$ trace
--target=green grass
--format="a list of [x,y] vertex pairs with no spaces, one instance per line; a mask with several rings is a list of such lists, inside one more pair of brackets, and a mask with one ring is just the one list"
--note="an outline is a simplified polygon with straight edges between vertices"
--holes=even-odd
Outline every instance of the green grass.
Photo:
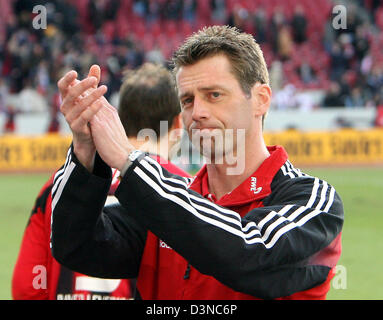
[[[382,288],[383,280],[383,243],[382,239],[383,221],[383,168],[378,168],[351,168],[347,169],[341,168],[328,169],[303,170],[307,173],[323,178],[333,185],[341,196],[344,204],[345,220],[342,235],[342,254],[338,265],[342,265],[346,273],[345,281],[346,289],[335,289],[333,285],[328,295],[328,299],[383,299],[383,292]],[[343,275],[339,275],[339,280],[343,280]]]
[[[343,199],[345,210],[345,221],[342,236],[342,243],[343,249],[341,258],[338,264],[343,266],[347,273],[339,275],[347,289],[335,289],[333,285],[328,295],[328,299],[383,299],[383,291],[381,287],[383,283],[383,243],[382,239],[383,221],[383,168],[326,168],[324,169],[303,169],[304,172],[323,178],[334,186]],[[17,256],[23,232],[36,196],[42,185],[48,178],[50,174],[30,174],[28,175],[0,175],[0,241],[1,245],[0,252],[0,299],[11,299],[10,289],[12,272]]]
[[13,270],[17,257],[23,233],[37,194],[45,182],[49,178],[49,174],[9,175],[0,175],[0,266],[0,300],[11,299],[11,279]]

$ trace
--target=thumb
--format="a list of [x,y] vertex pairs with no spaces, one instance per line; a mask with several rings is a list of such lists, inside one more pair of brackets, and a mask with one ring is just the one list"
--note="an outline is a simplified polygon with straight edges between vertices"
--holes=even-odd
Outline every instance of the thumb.
[[99,65],[92,65],[89,70],[88,77],[95,77],[97,79],[97,83],[93,86],[96,88],[100,82],[101,74],[101,70]]

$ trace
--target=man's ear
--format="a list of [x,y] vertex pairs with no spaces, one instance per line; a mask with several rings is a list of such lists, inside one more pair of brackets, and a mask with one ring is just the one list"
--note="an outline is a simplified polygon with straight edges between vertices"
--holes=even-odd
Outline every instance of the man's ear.
[[265,84],[256,83],[252,88],[251,91],[252,97],[254,100],[254,115],[257,116],[262,116],[266,115],[270,106],[272,94],[272,91],[269,85]]

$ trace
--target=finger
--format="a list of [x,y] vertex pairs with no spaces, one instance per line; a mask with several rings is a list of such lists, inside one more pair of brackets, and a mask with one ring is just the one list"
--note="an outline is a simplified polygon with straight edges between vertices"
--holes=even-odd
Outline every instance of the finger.
[[95,101],[102,97],[107,91],[107,86],[103,85],[93,90],[88,90],[88,95],[87,95],[79,100],[78,103],[78,104],[84,108],[85,108],[92,105]]
[[81,95],[85,94],[87,90],[91,88],[97,83],[97,79],[94,77],[90,77],[81,81],[68,89],[68,92],[65,98],[65,104],[69,106],[70,106],[77,101],[76,100],[80,98]]
[[[83,86],[84,84],[90,81],[88,78],[81,81],[77,79],[74,80],[67,91],[67,95],[63,98],[62,104],[60,106],[60,110],[66,117],[67,113],[69,113],[75,108],[76,108],[77,103],[80,99],[85,97],[91,92],[90,89],[83,91],[80,95],[76,97],[77,94],[75,90],[79,90],[78,86],[81,85]],[[90,84],[89,83],[88,83],[87,88]],[[95,81],[94,79],[93,77],[93,81]]]
[[126,134],[125,129],[122,123],[117,111],[114,107],[109,104],[108,104],[101,108],[100,110],[97,114],[98,118],[103,122],[103,124],[111,129],[111,132],[113,132],[116,134],[125,136]]
[[101,70],[99,66],[97,65],[92,65],[89,70],[88,77],[95,77],[97,79],[97,83],[96,86],[100,83],[101,75]]
[[[94,90],[93,87],[87,90],[82,94],[80,96],[78,99],[86,97],[91,91],[92,90]],[[69,85],[69,89],[70,88],[78,84],[79,82],[80,84],[80,80],[76,79]],[[64,100],[65,98],[65,96],[61,98]],[[95,87],[97,87],[96,85]]]
[[70,71],[63,77],[57,82],[58,88],[63,99],[66,96],[68,88],[73,82],[73,81],[77,79],[77,72],[73,70],[71,71]]
[[[87,90],[82,94],[81,93],[80,98],[86,97],[93,89],[97,88],[97,84],[91,87],[91,88]],[[69,87],[72,87],[76,85],[81,81],[77,79],[75,79],[70,85]]]
[[80,131],[84,129],[88,124],[88,123],[92,121],[94,117],[99,111],[99,110],[103,108],[103,103],[101,99],[96,100],[91,106],[87,108],[72,122],[72,127],[71,125],[72,130],[76,130]]
[[[92,91],[86,96],[82,98],[69,110],[65,116],[68,123],[70,123],[76,119],[85,109],[89,107],[106,93],[107,89],[108,88],[104,85]],[[102,99],[101,102],[103,102]]]

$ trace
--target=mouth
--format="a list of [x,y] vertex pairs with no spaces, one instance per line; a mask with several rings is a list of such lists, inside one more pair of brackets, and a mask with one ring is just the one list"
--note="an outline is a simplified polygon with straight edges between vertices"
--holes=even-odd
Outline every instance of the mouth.
[[206,127],[202,128],[197,128],[192,130],[204,132],[205,131],[209,131],[218,130],[218,128],[214,127]]
[[216,127],[205,127],[201,128],[195,128],[191,129],[191,134],[196,137],[200,136],[201,137],[211,137],[217,135],[217,134],[220,135],[222,134],[220,129]]
[[216,126],[195,126],[191,125],[190,127],[190,131],[208,131],[217,130],[220,129]]

